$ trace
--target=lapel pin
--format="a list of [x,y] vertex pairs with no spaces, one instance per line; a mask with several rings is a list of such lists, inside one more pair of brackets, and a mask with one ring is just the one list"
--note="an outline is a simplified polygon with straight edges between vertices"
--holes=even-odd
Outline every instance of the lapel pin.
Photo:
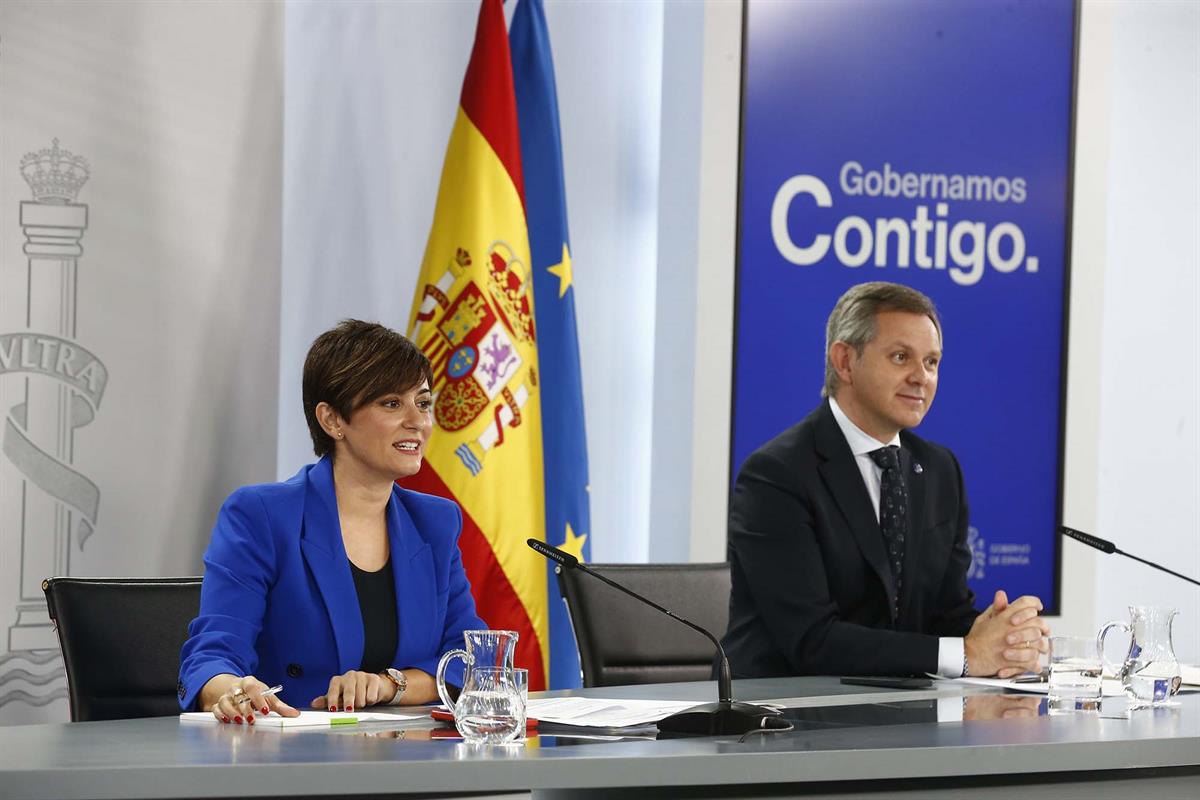
[[917,474],[923,474],[923,468],[920,463],[913,461],[913,472]]

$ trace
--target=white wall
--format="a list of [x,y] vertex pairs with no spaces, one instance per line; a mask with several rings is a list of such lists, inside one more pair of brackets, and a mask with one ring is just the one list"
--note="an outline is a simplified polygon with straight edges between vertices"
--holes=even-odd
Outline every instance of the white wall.
[[[235,486],[271,478],[274,473],[280,204],[282,12],[276,5],[235,3],[5,2],[0,3],[0,334],[57,335],[95,355],[109,378],[90,423],[71,425],[69,382],[23,369],[0,369],[0,430],[22,403],[33,442],[96,486],[100,496],[93,534],[80,539],[78,510],[53,498],[11,459],[0,453],[0,724],[67,719],[62,663],[40,591],[40,579],[53,575],[195,575],[201,571],[200,558],[219,504]],[[54,140],[88,162],[90,175],[71,207],[43,205],[43,213],[87,214],[77,258],[29,260],[19,206],[35,199],[19,172],[24,154],[48,148]]]
[[[1200,579],[1200,276],[1200,3],[1156,2],[1122,3],[1112,10],[1112,41],[1106,245],[1104,268],[1103,332],[1096,340],[1102,352],[1099,410],[1097,531],[1122,548]],[[1116,556],[1097,558],[1094,597],[1096,621],[1124,617],[1129,604],[1173,606],[1183,611],[1176,622],[1175,643],[1180,658],[1200,661],[1200,589]]]
[[729,486],[729,460],[733,342],[741,69],[742,12],[740,2],[706,3],[703,53],[699,215],[694,357],[693,397],[691,485],[692,489],[689,552],[691,561],[723,561],[726,557],[726,521]]
[[663,3],[659,0],[614,3],[597,0],[590,2],[546,2],[546,14],[555,60],[562,133],[589,458],[591,526],[589,540],[593,561],[646,561],[649,555],[650,461],[644,456],[651,451],[657,281],[660,135],[663,81]]
[[[1084,5],[1080,33],[1076,110],[1076,130],[1087,134],[1076,136],[1075,153],[1069,329],[1068,342],[1063,516],[1065,523],[1083,531],[1098,532],[1096,502],[1100,424],[1098,403],[1102,350],[1098,345],[1103,328],[1103,277],[1108,219],[1107,171],[1110,138],[1112,17],[1109,5]],[[1056,632],[1085,636],[1094,630],[1093,598],[1096,551],[1071,540],[1062,541],[1061,615],[1051,623]]]
[[[1200,5],[1164,2],[1088,3],[1083,6],[1078,104],[1064,517],[1068,524],[1112,540],[1118,547],[1194,577],[1200,575],[1200,524],[1196,501],[1200,492],[1200,389],[1196,372],[1200,359],[1200,287],[1196,275],[1200,262]],[[1174,626],[1177,656],[1190,662],[1200,661],[1200,590],[1143,565],[1066,540],[1064,549],[1062,617],[1051,622],[1062,632],[1087,635],[1108,620],[1125,618],[1130,604],[1171,606],[1182,611]]]
[[[658,184],[656,298],[653,333],[653,404],[649,418],[651,429],[649,501],[649,539],[645,560],[660,563],[689,561],[691,506],[691,484],[694,353],[700,192],[701,92],[705,6],[695,3],[667,3],[664,7],[662,85],[669,88],[662,93],[661,134]],[[633,560],[634,552],[616,560]]]

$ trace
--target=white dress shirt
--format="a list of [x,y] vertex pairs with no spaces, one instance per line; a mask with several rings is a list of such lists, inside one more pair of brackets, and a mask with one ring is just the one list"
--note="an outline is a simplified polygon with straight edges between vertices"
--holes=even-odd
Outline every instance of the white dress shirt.
[[[880,500],[882,470],[869,455],[873,451],[885,446],[901,446],[898,432],[889,442],[882,442],[863,431],[845,414],[833,397],[828,399],[833,415],[854,456],[865,485],[878,521]],[[948,678],[958,678],[963,674],[964,662],[964,646],[962,637],[939,637],[938,662],[938,673]]]

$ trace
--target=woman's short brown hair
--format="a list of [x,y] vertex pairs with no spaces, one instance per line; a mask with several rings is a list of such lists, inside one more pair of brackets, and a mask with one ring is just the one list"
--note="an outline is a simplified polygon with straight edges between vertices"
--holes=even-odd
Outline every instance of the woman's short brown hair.
[[328,403],[344,419],[348,420],[357,409],[386,394],[407,392],[424,381],[432,385],[432,371],[428,359],[413,343],[399,333],[380,324],[348,319],[317,337],[310,348],[304,364],[302,384],[303,407],[316,455],[321,457],[334,452],[334,440],[324,431],[316,417],[316,406],[322,402]]

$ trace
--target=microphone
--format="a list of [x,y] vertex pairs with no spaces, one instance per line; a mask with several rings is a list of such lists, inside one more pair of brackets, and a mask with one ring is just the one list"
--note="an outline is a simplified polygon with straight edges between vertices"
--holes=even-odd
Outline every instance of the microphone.
[[1171,570],[1158,564],[1128,553],[1116,547],[1114,543],[1096,536],[1061,525],[1058,531],[1066,536],[1108,554],[1116,553],[1147,565],[1200,587],[1200,582],[1187,576]]
[[792,726],[780,717],[780,711],[751,704],[737,702],[732,699],[732,682],[729,661],[718,639],[706,629],[678,616],[666,608],[594,571],[583,564],[574,556],[537,539],[529,538],[526,543],[530,548],[566,569],[576,569],[589,575],[651,607],[707,637],[715,646],[720,656],[718,675],[718,702],[705,704],[668,716],[657,723],[658,729],[663,733],[705,735],[726,735],[743,734],[753,730],[789,730]]

